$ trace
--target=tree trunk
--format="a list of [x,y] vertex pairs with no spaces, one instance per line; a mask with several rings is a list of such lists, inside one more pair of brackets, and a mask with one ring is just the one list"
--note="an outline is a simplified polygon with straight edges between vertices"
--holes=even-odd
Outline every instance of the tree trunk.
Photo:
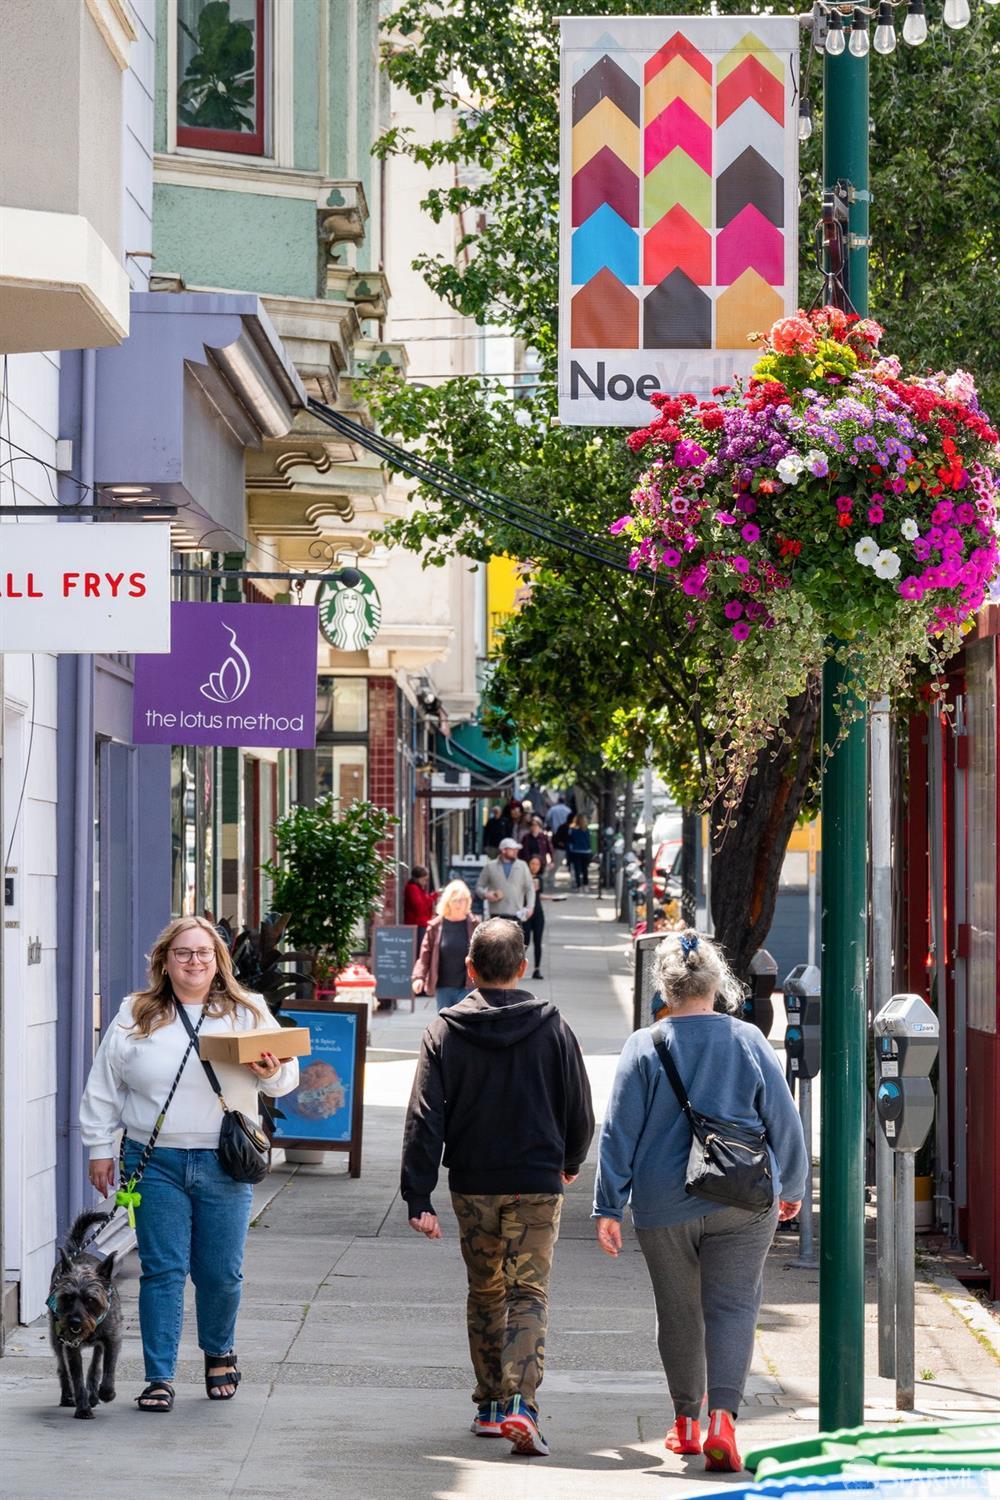
[[815,681],[790,704],[784,726],[791,743],[775,740],[761,754],[738,807],[731,812],[728,823],[722,810],[713,814],[712,908],[716,940],[721,944],[736,975],[746,981],[752,957],[765,940],[773,919],[781,869],[790,835],[798,818],[812,773],[820,711],[819,681]]

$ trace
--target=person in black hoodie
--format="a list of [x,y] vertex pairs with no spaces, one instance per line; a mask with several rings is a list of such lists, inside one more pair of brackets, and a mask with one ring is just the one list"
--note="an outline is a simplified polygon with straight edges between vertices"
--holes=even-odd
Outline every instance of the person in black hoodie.
[[565,1187],[577,1177],[595,1130],[590,1088],[578,1042],[556,1007],[517,987],[527,968],[521,927],[500,917],[483,922],[472,936],[467,970],[475,989],[458,1004],[441,1012],[425,1031],[404,1127],[401,1188],[412,1229],[434,1240],[443,1237],[432,1200],[443,1152],[468,1277],[467,1332],[475,1375],[473,1433],[508,1438],[515,1452],[545,1455],[549,1450],[539,1428],[536,1394],[543,1375],[549,1279]]

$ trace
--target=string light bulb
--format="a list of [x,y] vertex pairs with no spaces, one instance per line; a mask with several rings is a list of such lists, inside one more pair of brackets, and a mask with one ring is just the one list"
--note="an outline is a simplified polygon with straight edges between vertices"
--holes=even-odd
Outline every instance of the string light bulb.
[[835,10],[829,15],[825,46],[826,53],[831,56],[838,56],[844,53],[846,44],[844,35],[843,22],[839,12]]
[[814,122],[811,101],[804,95],[800,97],[798,117],[798,140],[803,144],[811,138],[814,128]]
[[882,0],[879,6],[878,21],[874,36],[874,49],[881,55],[887,55],[893,52],[896,46],[896,35],[893,20],[893,7],[889,0]]
[[[924,4],[924,0],[909,0],[908,12],[903,25],[903,39],[908,45],[915,46],[921,45],[927,38],[928,30]],[[997,3],[997,0],[990,0],[990,3]]]
[[867,18],[863,10],[856,8],[853,13],[853,17],[849,43],[849,50],[852,55],[859,58],[867,55],[869,51],[869,42]]
[[971,14],[968,0],[945,0],[943,12],[944,23],[950,28],[956,30],[962,29],[969,24]]

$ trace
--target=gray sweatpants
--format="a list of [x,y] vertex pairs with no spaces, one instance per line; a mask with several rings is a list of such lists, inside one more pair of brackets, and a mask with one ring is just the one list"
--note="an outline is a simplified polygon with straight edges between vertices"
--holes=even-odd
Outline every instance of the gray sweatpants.
[[778,1203],[758,1215],[743,1209],[725,1208],[674,1226],[637,1229],[637,1236],[651,1279],[656,1307],[658,1348],[677,1416],[698,1419],[707,1386],[709,1410],[722,1409],[737,1415],[750,1366],[763,1285],[763,1268],[777,1225]]

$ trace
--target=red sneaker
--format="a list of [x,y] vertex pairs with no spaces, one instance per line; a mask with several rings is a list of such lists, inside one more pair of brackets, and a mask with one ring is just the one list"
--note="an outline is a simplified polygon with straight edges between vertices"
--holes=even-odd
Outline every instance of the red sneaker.
[[702,1447],[706,1458],[706,1469],[711,1471],[738,1472],[742,1470],[743,1464],[737,1446],[734,1421],[730,1413],[724,1410],[717,1409],[710,1412],[708,1434]]
[[680,1454],[696,1454],[702,1450],[699,1421],[685,1417],[678,1417],[665,1440],[665,1447],[670,1451]]

